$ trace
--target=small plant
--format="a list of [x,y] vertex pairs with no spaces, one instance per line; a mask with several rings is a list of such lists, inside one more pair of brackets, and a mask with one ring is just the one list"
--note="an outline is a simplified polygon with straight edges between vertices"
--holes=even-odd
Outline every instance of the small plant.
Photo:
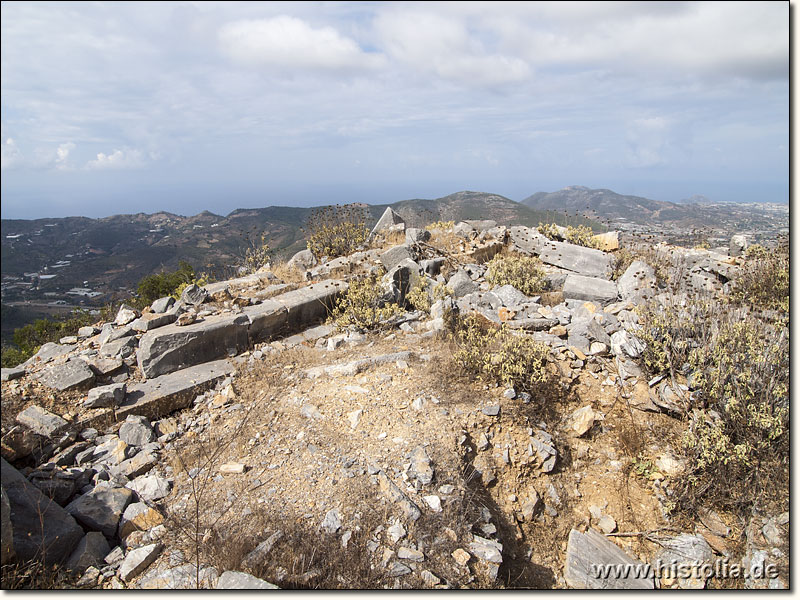
[[438,230],[446,230],[454,228],[454,221],[437,221],[426,225],[425,229],[429,231]]
[[647,479],[654,472],[653,462],[643,454],[639,453],[633,463],[633,470],[637,476]]
[[746,252],[746,259],[737,277],[732,291],[730,295],[732,300],[737,303],[750,305],[755,307],[781,311],[788,314],[789,308],[789,286],[790,278],[788,245],[780,244],[777,249],[771,252],[759,245],[749,246]]
[[239,273],[243,275],[248,275],[256,272],[268,262],[272,251],[268,243],[266,234],[262,233],[260,237],[260,241],[248,238],[248,247],[246,248],[242,263],[239,267]]
[[487,326],[476,315],[471,315],[464,319],[458,319],[455,324],[454,338],[458,346],[455,356],[456,362],[465,370],[483,379],[496,382],[508,387],[531,392],[549,380],[546,364],[550,352],[549,347],[524,334],[518,334],[508,329],[504,325],[499,327]]
[[350,204],[342,206],[338,205],[319,208],[313,210],[304,229],[307,239],[307,247],[319,261],[324,257],[331,258],[348,255],[355,251],[368,240],[369,232],[366,228],[367,213],[364,207]]
[[540,222],[537,229],[539,233],[551,240],[561,240],[561,234],[558,226],[554,223],[547,223],[547,224]]
[[545,291],[547,281],[545,273],[541,267],[541,263],[538,258],[512,255],[507,256],[497,255],[488,263],[485,280],[494,286],[511,285],[529,297]]
[[414,309],[426,313],[430,313],[432,303],[429,291],[429,286],[425,278],[413,274],[412,279],[412,283],[406,297],[406,302],[411,305]]
[[380,284],[379,275],[373,274],[359,279],[355,279],[350,282],[348,290],[337,299],[329,320],[337,325],[341,329],[345,329],[350,326],[354,326],[362,330],[374,330],[380,328],[385,321],[395,315],[402,313],[402,308],[395,303],[387,303],[383,302],[384,292]]
[[592,229],[585,225],[579,225],[575,227],[571,226],[567,227],[566,241],[570,243],[590,248],[599,248],[599,243],[594,238]]

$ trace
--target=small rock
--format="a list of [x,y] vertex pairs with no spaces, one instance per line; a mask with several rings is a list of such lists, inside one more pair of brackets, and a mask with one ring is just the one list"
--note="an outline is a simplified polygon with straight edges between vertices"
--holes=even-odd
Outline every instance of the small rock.
[[89,391],[87,399],[83,404],[83,408],[102,408],[115,406],[119,406],[124,399],[126,392],[126,383],[118,383],[94,388]]
[[32,405],[17,415],[16,421],[32,430],[33,432],[47,437],[51,437],[62,431],[68,426],[68,422],[54,414],[36,405]]
[[482,409],[483,414],[490,416],[498,416],[500,412],[500,405],[490,405]]
[[397,543],[399,540],[404,538],[407,532],[401,523],[398,521],[391,526],[386,530],[390,540],[394,543]]
[[474,535],[473,540],[469,545],[470,551],[478,557],[489,562],[498,564],[502,563],[502,554],[503,546],[498,542]]
[[617,528],[617,523],[612,517],[608,515],[604,515],[599,519],[597,524],[600,529],[606,534],[613,533]]
[[435,586],[440,584],[441,580],[428,570],[423,570],[420,574],[421,579],[429,586]]
[[129,445],[134,446],[142,446],[155,440],[156,436],[149,422],[145,417],[137,415],[132,415],[127,417],[126,422],[122,424],[119,430],[119,438]]
[[398,558],[406,560],[410,560],[416,562],[422,562],[424,559],[424,554],[420,551],[416,550],[406,547],[400,547],[397,551]]
[[225,571],[220,576],[214,589],[223,590],[268,589],[280,589],[278,586],[261,579],[255,577],[246,573],[235,571]]
[[163,545],[161,542],[138,548],[129,552],[123,561],[119,569],[119,576],[123,581],[128,582],[136,577],[147,569],[156,559],[163,549]]
[[338,510],[334,508],[327,512],[320,526],[321,529],[327,533],[334,534],[341,528],[341,516]]
[[572,430],[579,436],[586,434],[593,426],[599,415],[594,411],[590,405],[588,405],[577,410],[572,413]]
[[245,464],[232,462],[224,464],[219,467],[219,472],[227,474],[241,474],[245,472],[247,468]]
[[430,495],[422,497],[424,500],[433,511],[434,512],[438,513],[442,511],[441,500],[438,495]]
[[452,554],[452,556],[458,564],[462,566],[466,566],[472,556],[468,552],[460,548],[455,550]]

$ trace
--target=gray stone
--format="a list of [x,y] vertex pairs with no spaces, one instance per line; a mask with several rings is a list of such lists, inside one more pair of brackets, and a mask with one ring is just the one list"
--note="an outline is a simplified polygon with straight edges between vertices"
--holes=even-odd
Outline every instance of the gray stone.
[[158,460],[157,456],[147,451],[140,451],[131,458],[120,462],[114,471],[121,474],[130,479],[147,473],[151,468],[157,464]]
[[177,319],[177,315],[172,313],[165,313],[159,314],[146,314],[131,323],[131,328],[140,332],[145,332],[167,325],[176,321]]
[[77,336],[65,336],[59,339],[59,344],[68,344],[72,345],[77,344],[78,338]]
[[152,313],[157,314],[165,313],[175,304],[175,300],[172,296],[168,296],[157,299],[151,305],[151,309]]
[[204,303],[208,299],[209,295],[208,291],[205,288],[199,287],[195,284],[191,284],[184,289],[181,295],[180,301],[185,305],[194,306],[198,306]]
[[490,293],[500,300],[502,306],[509,308],[513,308],[517,306],[531,301],[532,299],[511,285],[509,284],[492,289]]
[[634,335],[629,333],[625,330],[620,330],[610,335],[610,346],[612,353],[616,356],[621,356],[626,355],[632,358],[637,358],[645,349],[645,344]]
[[644,261],[636,260],[631,263],[624,273],[617,281],[617,286],[619,291],[620,297],[623,302],[629,301],[638,305],[655,296],[657,292],[657,281],[654,269]]
[[742,234],[736,234],[731,237],[729,248],[729,255],[732,257],[737,257],[742,256],[745,252],[748,246],[748,244],[746,236]]
[[119,569],[119,577],[127,583],[145,571],[156,559],[163,549],[163,544],[159,543],[155,543],[132,550],[127,554]]
[[102,408],[118,406],[123,402],[127,388],[126,383],[118,383],[94,388],[89,391],[87,400],[83,404],[84,408]]
[[482,409],[482,413],[488,416],[498,416],[500,413],[500,405],[490,405]]
[[[675,564],[686,567],[699,564],[711,564],[713,560],[713,551],[704,538],[699,535],[692,535],[684,533],[671,539],[660,542],[662,549],[657,553],[655,558],[665,565]],[[690,577],[677,577],[678,585],[683,589],[704,589],[706,580],[696,569],[691,569]]]
[[406,518],[412,521],[416,521],[421,515],[421,511],[397,486],[382,470],[377,473],[378,481],[382,491],[389,499],[398,504],[403,511]]
[[139,366],[146,378],[151,378],[202,363],[243,352],[248,347],[248,333],[249,319],[247,315],[228,315],[211,316],[202,321],[183,327],[172,325],[165,326],[144,334],[140,341],[137,357]]
[[532,490],[526,502],[522,506],[522,514],[525,521],[530,522],[541,509],[542,505],[539,495],[535,490]]
[[609,346],[611,345],[611,339],[599,323],[593,318],[586,318],[574,321],[568,326],[568,336],[567,345],[577,348],[585,354],[589,353],[592,342],[600,342]]
[[383,214],[378,221],[372,230],[371,236],[379,232],[390,228],[396,225],[404,225],[404,221],[391,207],[387,207]]
[[93,326],[86,326],[78,329],[77,337],[81,339],[85,339],[91,337],[95,335],[99,332],[99,329]]
[[104,564],[104,558],[110,551],[110,547],[105,537],[102,533],[94,531],[89,531],[81,540],[66,562],[65,567],[69,570],[76,572],[82,572],[91,566],[97,567]]
[[398,577],[406,575],[411,573],[411,569],[406,565],[398,561],[392,561],[389,566],[388,571],[389,575],[394,577]]
[[599,250],[584,247],[564,242],[549,241],[540,248],[539,257],[544,263],[559,267],[578,274],[594,278],[608,279],[613,271],[613,257],[609,254]]
[[68,426],[68,422],[56,415],[36,405],[32,405],[17,415],[16,421],[33,431],[34,433],[48,437],[52,437],[59,433],[63,432]]
[[96,487],[91,491],[77,498],[64,509],[83,525],[91,529],[99,531],[111,539],[116,533],[120,519],[125,509],[133,498],[133,492],[125,488]]
[[473,282],[469,275],[463,270],[457,270],[450,278],[447,283],[448,287],[453,290],[453,296],[456,298],[461,298],[477,291],[479,288],[477,284]]
[[[158,590],[167,589],[197,589],[198,572],[195,564],[182,564],[166,570],[151,573],[137,582],[137,588]],[[204,589],[213,588],[218,578],[217,570],[212,567],[201,567],[199,572],[200,588]]]
[[291,257],[287,263],[288,267],[300,270],[307,270],[313,267],[318,263],[312,252],[307,249],[305,249],[298,252]]
[[114,321],[114,324],[118,326],[123,326],[128,324],[138,317],[140,313],[135,309],[127,305],[123,304],[118,311],[118,312]]
[[118,357],[125,358],[132,355],[138,343],[137,337],[131,335],[108,341],[107,341],[100,346],[99,353],[103,356],[112,357]]
[[159,511],[143,502],[135,502],[128,505],[124,511],[120,520],[118,528],[118,537],[122,540],[135,531],[146,531],[163,523],[163,516]]
[[405,560],[410,560],[416,562],[420,562],[424,561],[424,553],[418,550],[417,550],[403,546],[397,550],[397,558]]
[[321,529],[327,533],[332,534],[336,533],[341,527],[341,516],[338,510],[334,508],[327,512],[320,526]]
[[60,357],[65,355],[73,350],[71,347],[57,344],[52,342],[48,342],[43,344],[37,353],[20,365],[26,367],[47,362],[55,358]]
[[430,240],[431,236],[431,232],[427,230],[423,229],[413,228],[407,228],[405,234],[406,232],[406,244],[408,245],[417,243],[422,242],[426,242]]
[[135,492],[141,501],[148,502],[159,500],[169,495],[171,488],[170,482],[161,476],[153,474],[154,475],[143,475],[126,484],[126,488]]
[[119,437],[128,444],[132,446],[142,446],[155,440],[156,436],[149,421],[146,417],[139,415],[129,415],[119,430]]
[[87,360],[87,363],[92,370],[98,375],[107,375],[121,368],[124,363],[121,359],[117,358],[103,357],[98,356]]
[[[3,459],[0,459],[0,484],[8,500],[10,511],[10,520],[13,525],[12,535],[14,552],[18,560],[27,561],[35,558],[49,564],[60,562],[70,554],[84,535],[83,530],[63,508],[45,496],[20,473]],[[4,539],[7,529],[3,526]]]
[[[645,569],[644,563],[633,559],[607,538],[593,529],[589,529],[585,534],[573,529],[569,535],[564,573],[566,582],[573,589],[654,589],[655,585],[652,574],[647,578],[628,573],[626,577],[621,577],[621,573],[613,571],[619,566],[630,565],[632,569]],[[608,565],[613,570],[603,575],[595,570]]]
[[387,250],[380,255],[380,261],[388,271],[392,269],[406,259],[414,260],[415,258],[410,246],[404,244],[392,247]]
[[46,496],[61,506],[65,506],[70,498],[75,493],[76,487],[76,480],[54,476],[62,472],[51,472],[50,477],[31,477],[30,482]]
[[475,535],[473,535],[473,540],[469,545],[469,549],[471,553],[481,559],[492,563],[499,564],[503,562],[502,554],[503,546],[498,542]]
[[37,375],[37,379],[44,385],[59,391],[65,391],[81,387],[87,387],[94,383],[95,375],[84,361],[76,358],[74,358],[61,365],[54,365],[46,368]]
[[424,448],[421,446],[416,446],[412,451],[409,456],[411,463],[409,471],[410,476],[418,481],[422,485],[427,485],[431,483],[434,475],[434,471],[431,465],[431,460]]
[[234,372],[234,367],[228,360],[218,360],[194,366],[154,378],[142,383],[131,386],[124,402],[117,411],[117,418],[121,419],[133,414],[145,416],[152,421],[177,410],[188,407],[197,396],[211,387],[218,381]]
[[20,366],[9,368],[2,368],[1,371],[2,374],[0,378],[3,382],[10,381],[15,379],[20,378],[26,374],[25,368]]
[[565,298],[581,300],[586,300],[599,303],[603,305],[616,301],[618,293],[617,286],[613,281],[588,276],[578,275],[570,273],[566,277],[563,287],[563,293]]
[[255,549],[248,553],[242,561],[242,567],[252,571],[256,570],[265,564],[269,554],[274,546],[283,536],[283,532],[278,530],[265,540],[258,544]]
[[225,571],[220,576],[215,589],[224,589],[228,590],[243,589],[280,589],[278,586],[243,572],[233,571]]

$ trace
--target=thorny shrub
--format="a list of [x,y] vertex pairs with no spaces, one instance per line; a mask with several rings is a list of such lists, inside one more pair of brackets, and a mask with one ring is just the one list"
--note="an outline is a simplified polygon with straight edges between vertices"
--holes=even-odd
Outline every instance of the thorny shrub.
[[426,225],[425,229],[429,231],[438,230],[448,230],[454,228],[454,221],[437,221]]
[[372,330],[379,329],[385,321],[402,312],[402,308],[397,303],[386,303],[383,299],[385,293],[380,283],[380,275],[372,274],[365,277],[350,280],[349,289],[336,300],[329,320],[343,330],[350,326],[354,326],[362,330]]
[[558,226],[554,223],[544,223],[540,222],[537,229],[539,233],[551,240],[557,240],[561,239],[561,234]]
[[304,229],[307,240],[307,247],[319,261],[325,256],[330,259],[351,254],[367,241],[369,232],[366,228],[367,212],[363,206],[351,205],[340,205],[317,208],[312,211]]
[[524,334],[515,333],[504,325],[498,327],[486,326],[477,315],[455,320],[453,335],[458,347],[454,357],[456,361],[464,370],[487,380],[520,390],[531,392],[548,381],[547,360],[550,352],[549,347]]
[[513,255],[503,255],[497,254],[487,265],[485,279],[493,286],[511,285],[529,297],[545,291],[547,283],[546,275],[538,258]]

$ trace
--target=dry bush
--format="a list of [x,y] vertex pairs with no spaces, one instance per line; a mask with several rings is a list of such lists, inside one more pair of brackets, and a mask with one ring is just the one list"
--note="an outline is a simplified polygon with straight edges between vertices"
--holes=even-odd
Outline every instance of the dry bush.
[[317,208],[312,211],[303,230],[307,239],[307,247],[319,261],[324,257],[330,259],[351,254],[357,250],[366,243],[369,233],[366,227],[367,211],[363,206],[351,204],[342,206],[340,205]]
[[527,296],[534,296],[544,291],[547,285],[546,275],[541,266],[541,262],[538,258],[513,255],[502,255],[498,254],[488,263],[485,278],[493,287],[511,285]]
[[746,304],[754,307],[780,311],[787,314],[789,310],[789,248],[787,243],[781,243],[776,250],[770,251],[758,245],[749,246],[746,252],[746,259],[736,279],[730,296],[733,301],[740,304]]
[[380,329],[388,319],[402,312],[402,308],[395,303],[388,303],[383,300],[385,293],[381,285],[378,275],[372,274],[351,281],[346,292],[337,298],[329,320],[337,325],[341,330],[353,326],[365,331]]
[[282,262],[273,262],[271,265],[270,271],[281,281],[285,283],[304,283],[306,280],[305,271],[293,266],[289,266],[286,262],[280,261]]
[[35,559],[24,563],[12,563],[3,565],[0,571],[0,589],[7,590],[42,590],[75,589],[80,575],[63,569],[58,565],[47,566],[41,561]]

